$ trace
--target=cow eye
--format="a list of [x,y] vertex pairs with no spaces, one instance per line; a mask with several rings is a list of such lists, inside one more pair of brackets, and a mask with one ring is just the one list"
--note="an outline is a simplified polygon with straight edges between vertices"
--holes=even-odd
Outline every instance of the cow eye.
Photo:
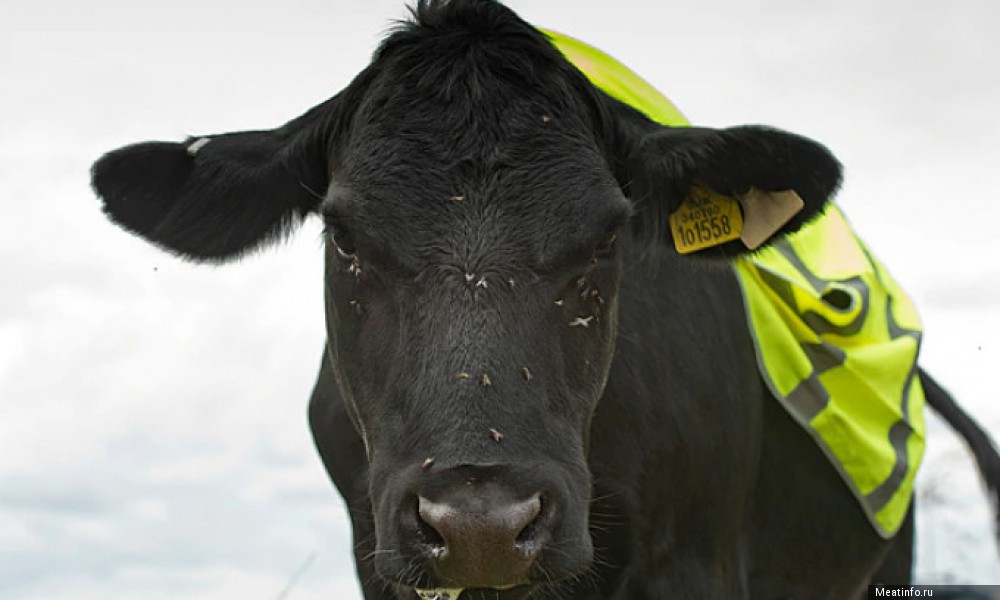
[[610,256],[613,252],[617,237],[615,233],[610,233],[607,238],[596,246],[595,245],[594,253],[595,257],[601,258]]
[[334,227],[329,229],[329,236],[334,245],[339,256],[346,260],[355,260],[357,252],[353,238],[349,233],[342,229]]

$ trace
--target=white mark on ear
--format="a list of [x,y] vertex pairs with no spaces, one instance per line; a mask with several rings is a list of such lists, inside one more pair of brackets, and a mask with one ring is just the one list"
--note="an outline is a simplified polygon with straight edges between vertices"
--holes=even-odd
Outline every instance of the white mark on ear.
[[[449,588],[447,589],[436,589],[428,590],[414,589],[417,595],[420,600],[457,600],[465,588]],[[431,551],[433,558],[438,559],[444,554],[444,547],[436,547]],[[440,553],[436,551],[440,549]]]
[[212,141],[211,138],[203,137],[199,138],[187,146],[186,151],[187,154],[192,157],[196,156],[199,151],[207,144]]
[[590,316],[586,317],[577,317],[572,321],[569,324],[570,327],[581,327],[588,328],[590,323],[594,318],[594,316]]

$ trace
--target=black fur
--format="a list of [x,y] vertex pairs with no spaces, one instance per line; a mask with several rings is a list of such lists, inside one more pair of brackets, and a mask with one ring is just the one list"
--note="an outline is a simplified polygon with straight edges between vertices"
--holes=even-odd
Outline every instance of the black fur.
[[92,187],[103,200],[105,214],[118,225],[179,256],[200,261],[225,261],[286,236],[306,215],[316,210],[329,183],[326,144],[338,127],[340,95],[276,130],[229,133],[207,136],[210,141],[192,155],[187,150],[198,137],[189,138],[185,143],[149,142],[127,146],[104,155],[92,168]]
[[[319,213],[327,225],[326,302],[328,343],[308,413],[317,449],[351,512],[358,573],[367,599],[414,599],[413,588],[463,584],[462,576],[429,553],[435,534],[418,514],[419,499],[462,498],[488,507],[497,497],[542,498],[540,514],[527,535],[542,548],[524,576],[492,581],[486,569],[462,598],[570,597],[582,600],[692,598],[856,598],[874,573],[897,584],[907,579],[912,536],[891,543],[878,538],[825,456],[769,395],[758,373],[733,272],[675,255],[663,224],[696,181],[723,193],[795,189],[806,206],[780,233],[792,232],[819,212],[840,183],[840,166],[824,146],[768,127],[665,129],[598,91],[535,30],[507,9],[489,0],[423,0],[377,49],[370,66],[339,95],[277,130],[217,135],[192,158],[186,144],[148,143],[116,150],[95,163],[92,181],[112,221],[189,260],[230,259],[280,236],[307,213]],[[932,386],[928,397],[971,441],[995,491],[995,452]],[[654,271],[638,269],[652,238]],[[730,255],[746,251],[734,242],[714,254]]]

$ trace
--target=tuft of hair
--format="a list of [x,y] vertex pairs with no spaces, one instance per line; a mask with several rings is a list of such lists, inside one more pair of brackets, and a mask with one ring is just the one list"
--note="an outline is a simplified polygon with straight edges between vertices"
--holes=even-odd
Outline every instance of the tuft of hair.
[[485,83],[500,75],[506,80],[544,88],[553,85],[550,77],[553,67],[569,71],[572,67],[543,34],[508,8],[492,0],[421,0],[410,9],[411,18],[397,23],[375,52],[375,60],[391,55],[398,59],[400,71],[418,74],[415,81],[421,88],[439,91],[443,97],[462,85],[481,89],[488,94]]
[[[546,35],[522,19],[512,10],[494,0],[420,0],[410,9],[411,19],[396,24],[374,53],[373,64],[392,85],[392,106],[403,106],[409,97],[421,100],[434,97],[439,105],[449,109],[439,114],[460,129],[470,130],[469,124],[498,118],[496,113],[509,105],[511,90],[528,91],[558,116],[551,128],[572,127],[582,136],[591,136],[603,153],[612,161],[608,140],[612,138],[609,112],[598,91],[578,69],[568,61]],[[421,111],[406,109],[405,114],[414,119]]]

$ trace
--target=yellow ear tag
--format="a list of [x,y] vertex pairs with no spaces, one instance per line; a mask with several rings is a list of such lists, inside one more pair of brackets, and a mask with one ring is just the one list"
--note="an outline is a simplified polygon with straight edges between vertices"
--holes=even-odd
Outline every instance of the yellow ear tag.
[[688,196],[678,210],[670,215],[669,222],[677,253],[687,254],[740,238],[744,223],[738,199],[716,193],[701,184],[694,184],[691,189]]

